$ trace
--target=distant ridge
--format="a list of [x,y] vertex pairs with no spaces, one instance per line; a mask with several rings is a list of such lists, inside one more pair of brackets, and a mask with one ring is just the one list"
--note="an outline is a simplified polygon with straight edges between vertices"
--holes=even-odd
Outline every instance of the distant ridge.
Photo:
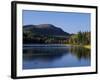
[[68,36],[70,34],[66,32],[62,30],[62,29],[55,26],[51,24],[40,24],[38,25],[24,25],[23,28],[24,31],[30,31],[36,34],[41,35],[46,35],[59,36]]

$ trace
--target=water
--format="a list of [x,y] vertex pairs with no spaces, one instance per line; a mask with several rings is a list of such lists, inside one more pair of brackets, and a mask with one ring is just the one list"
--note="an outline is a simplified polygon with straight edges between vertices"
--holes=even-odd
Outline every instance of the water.
[[47,68],[55,68],[70,67],[78,67],[82,66],[82,67],[86,66],[90,66],[91,65],[90,62],[91,64],[90,53],[90,49],[82,48],[84,47],[73,46],[57,45],[53,45],[53,44],[51,45],[24,45],[23,50],[23,69],[32,69]]

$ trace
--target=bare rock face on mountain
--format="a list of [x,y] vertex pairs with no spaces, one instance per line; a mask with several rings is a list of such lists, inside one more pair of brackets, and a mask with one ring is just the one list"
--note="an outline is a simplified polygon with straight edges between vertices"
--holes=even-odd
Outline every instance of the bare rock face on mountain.
[[24,31],[31,31],[31,32],[36,34],[39,35],[45,35],[58,36],[68,36],[70,34],[68,33],[63,31],[62,29],[55,26],[51,24],[41,24],[39,25],[24,25],[23,28]]

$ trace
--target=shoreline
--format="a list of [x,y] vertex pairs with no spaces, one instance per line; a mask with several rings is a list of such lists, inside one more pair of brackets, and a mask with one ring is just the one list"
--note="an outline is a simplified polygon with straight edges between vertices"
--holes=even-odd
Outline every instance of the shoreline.
[[83,48],[91,49],[91,45],[83,45],[71,44],[23,44],[23,47],[39,47],[37,46],[42,47],[58,47],[71,46],[76,46],[85,47]]
[[74,46],[78,46],[83,47],[89,49],[91,49],[91,45],[84,45],[72,44],[68,44],[66,45]]
[[69,46],[71,45],[61,44],[23,44],[23,47],[62,47]]
[[82,47],[89,49],[91,49],[91,45],[85,45]]

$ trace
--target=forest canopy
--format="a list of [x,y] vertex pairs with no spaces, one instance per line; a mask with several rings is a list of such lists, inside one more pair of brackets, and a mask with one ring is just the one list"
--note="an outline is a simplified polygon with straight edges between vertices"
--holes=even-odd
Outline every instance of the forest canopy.
[[54,25],[47,24],[43,24],[41,25],[37,25],[39,26],[33,25],[35,26],[31,25],[25,26],[23,28],[23,43],[26,44],[31,44],[29,43],[38,44],[67,44],[82,45],[90,45],[91,41],[91,32],[88,31],[84,32],[80,31],[74,34],[70,34],[66,32],[65,32],[61,29],[54,26]]

